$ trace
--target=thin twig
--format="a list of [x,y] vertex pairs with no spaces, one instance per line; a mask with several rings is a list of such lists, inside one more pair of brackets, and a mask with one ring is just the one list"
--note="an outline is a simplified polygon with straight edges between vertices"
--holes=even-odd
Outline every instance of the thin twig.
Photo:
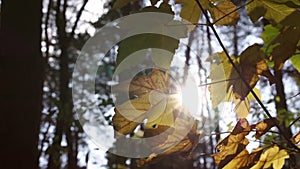
[[[212,30],[216,37],[219,44],[222,48],[228,59],[231,64],[236,72],[237,72],[239,76],[245,85],[254,97],[258,103],[264,111],[269,118],[273,118],[269,111],[267,109],[249,84],[246,80],[243,75],[238,68],[234,63],[234,62],[227,51],[216,30],[214,27],[214,25],[210,22],[210,18],[209,17],[204,11],[205,11],[200,2],[198,1],[200,0],[195,0],[199,7],[203,13],[207,21],[209,26]],[[290,145],[291,146],[295,148],[296,150],[300,152],[300,150],[296,145],[292,143],[288,137],[278,124],[276,124],[276,126],[283,137],[287,140]]]
[[237,80],[240,78],[233,78],[231,79],[227,79],[216,81],[209,83],[200,84],[199,87],[205,86],[209,85],[216,84],[229,81],[233,80]]
[[296,123],[296,122],[300,120],[300,116],[292,122],[289,126],[288,128],[292,128],[290,127]]
[[287,100],[291,99],[298,96],[299,94],[300,96],[300,92],[286,99]]
[[45,58],[45,62],[48,63],[48,60],[50,56],[49,51],[50,42],[48,32],[49,23],[51,8],[53,4],[52,5],[53,1],[51,0],[49,0],[49,3],[47,8],[47,12],[45,20],[45,30],[44,28],[45,34],[45,41],[46,45]]
[[71,39],[75,34],[75,31],[77,27],[79,21],[83,11],[88,1],[89,0],[84,0],[83,4],[80,9],[78,13],[77,12],[76,20],[72,28],[71,35],[70,33],[71,37],[70,35]]

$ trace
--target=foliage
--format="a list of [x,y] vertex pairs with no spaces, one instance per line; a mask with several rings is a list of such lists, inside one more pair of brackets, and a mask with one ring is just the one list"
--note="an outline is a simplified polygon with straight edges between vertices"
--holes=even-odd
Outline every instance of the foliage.
[[[218,144],[216,148],[219,152],[215,153],[213,157],[219,168],[268,168],[271,166],[276,169],[284,166],[285,162],[290,156],[290,150],[299,153],[299,149],[296,145],[299,141],[299,133],[293,137],[286,135],[281,126],[283,119],[272,117],[263,104],[254,88],[262,76],[266,77],[271,85],[279,80],[271,73],[282,69],[287,60],[291,59],[292,63],[299,72],[299,50],[300,28],[294,19],[300,17],[299,10],[299,2],[295,0],[274,1],[268,0],[250,0],[244,5],[238,7],[229,0],[212,1],[200,0],[176,0],[175,4],[181,4],[180,16],[194,25],[187,25],[189,31],[193,31],[197,26],[202,15],[208,17],[207,11],[213,20],[211,24],[207,19],[207,25],[214,30],[214,26],[221,26],[236,25],[239,19],[238,9],[246,5],[248,11],[248,15],[254,23],[262,18],[271,24],[266,25],[261,36],[265,42],[263,46],[256,44],[252,45],[247,48],[238,56],[229,56],[226,50],[215,54],[210,57],[211,67],[210,77],[211,81],[210,91],[213,108],[216,108],[221,102],[234,100],[238,120],[237,124],[231,133]],[[137,96],[125,102],[115,109],[116,113],[113,118],[113,124],[115,129],[122,135],[130,134],[134,133],[135,128],[142,123],[144,119],[150,119],[145,125],[144,136],[151,136],[161,132],[167,128],[180,127],[180,126],[174,126],[174,119],[179,118],[180,106],[176,101],[176,93],[168,92],[168,86],[176,86],[167,73],[154,69],[149,74],[135,78],[130,84],[130,94]],[[252,131],[256,131],[255,137],[258,139],[267,134],[272,127],[276,127],[286,144],[263,145],[250,153],[245,149],[249,142],[246,136]],[[186,136],[179,144],[161,155],[151,154],[149,158],[140,160],[139,165],[151,162],[159,156],[167,156],[173,154],[191,151],[196,145],[198,141]],[[257,124],[250,125],[246,119],[250,111],[250,100],[259,102],[268,117]],[[141,42],[139,38],[125,42],[120,45],[118,57],[122,60],[131,52],[127,49],[132,46],[131,42],[137,41]],[[154,143],[149,143],[155,149],[164,149],[164,145],[171,139],[166,136],[166,141],[158,140]],[[145,48],[151,48],[159,39],[151,38],[150,42],[139,44]],[[115,4],[115,8],[120,8],[133,1],[125,1],[117,0]],[[197,138],[198,133],[195,126],[187,136],[193,135],[193,138]],[[170,8],[160,8],[160,12],[169,12]],[[165,49],[170,50],[163,42],[159,47]],[[159,1],[155,0],[151,0],[151,6],[156,5]],[[188,147],[181,146],[184,141],[188,141]],[[173,52],[177,47],[176,42],[171,49]],[[162,4],[168,6],[168,1],[164,0]],[[181,125],[184,125],[187,121],[183,120]],[[283,128],[287,131],[291,128]],[[221,78],[222,70],[224,75]],[[161,108],[166,106],[166,110]],[[221,92],[225,88],[225,92]],[[121,109],[124,113],[120,113]]]

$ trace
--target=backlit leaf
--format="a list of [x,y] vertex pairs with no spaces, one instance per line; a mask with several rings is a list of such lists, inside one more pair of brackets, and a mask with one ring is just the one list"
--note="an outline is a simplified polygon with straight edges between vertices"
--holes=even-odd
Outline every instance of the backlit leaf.
[[234,99],[235,105],[235,113],[236,113],[238,118],[246,118],[248,116],[250,109],[250,103],[249,99]]
[[212,156],[220,168],[224,167],[226,165],[245,149],[249,142],[247,138],[245,136],[249,134],[250,128],[248,121],[245,119],[240,119],[231,133],[231,134],[224,139],[218,144],[216,148],[219,152],[218,152]]
[[[189,25],[189,31],[191,31],[195,26],[198,22],[200,18],[201,13],[201,9],[200,8],[195,0],[176,0],[175,3],[177,4],[181,4],[182,6],[182,8],[180,14],[181,18],[182,18],[188,21],[192,24],[195,24],[193,25]],[[208,2],[206,1],[200,1],[201,5],[207,6],[204,3]]]
[[[290,15],[298,10],[296,9],[298,8],[293,8],[287,5],[287,3],[290,1],[288,0],[255,0],[253,1],[247,5],[248,14],[253,22],[255,22],[261,17],[263,17],[269,20],[274,25],[278,23],[280,23]],[[249,1],[251,0],[247,0]]]
[[[174,135],[174,133],[171,133],[175,130],[169,130],[172,132],[170,133],[165,134],[165,139],[158,140],[153,142],[149,142],[149,145],[153,148],[154,151],[161,150],[167,150],[163,153],[158,155],[154,154],[150,155],[150,157],[143,159],[139,160],[138,165],[139,166],[145,165],[146,164],[158,162],[158,161],[167,156],[170,155],[178,154],[183,156],[184,157],[189,158],[190,153],[191,153],[198,143],[199,141],[199,134],[197,130],[197,121],[193,126],[192,128],[186,136],[184,136],[182,140],[175,146],[170,147],[177,138],[175,137],[181,137],[183,136]],[[183,119],[179,118],[181,121],[177,123],[181,126],[175,126],[181,130],[185,130],[188,124],[188,119]],[[145,137],[149,137],[154,136],[158,134],[155,130],[148,129],[146,130],[145,131]]]
[[300,141],[300,132],[298,133],[294,136],[291,138],[291,140],[294,144],[298,144]]
[[[139,12],[157,12],[170,14],[170,17],[166,17],[160,18],[151,17],[139,22],[139,25],[136,24],[136,20],[130,19],[125,19],[118,25],[125,31],[129,30],[128,35],[129,37],[120,42],[119,45],[117,57],[117,63],[118,65],[125,60],[130,55],[134,53],[143,49],[149,49],[151,50],[143,50],[146,52],[141,53],[139,57],[136,57],[132,60],[128,64],[125,68],[129,68],[138,64],[142,61],[146,59],[149,54],[151,54],[153,60],[156,65],[164,68],[168,69],[172,59],[176,49],[178,48],[179,38],[183,38],[187,36],[187,29],[185,25],[178,21],[172,19],[171,15],[174,15],[170,5],[165,3],[161,3],[159,7],[153,6],[146,7]],[[162,34],[146,33],[135,35],[136,32],[140,32],[142,30],[150,30],[163,33]],[[151,48],[155,48],[164,50],[169,52],[163,55],[156,50],[152,50]],[[134,34],[133,37],[129,35]],[[132,25],[138,25],[133,27]],[[167,26],[171,24],[173,26]],[[172,37],[166,35],[172,35]]]
[[300,71],[300,54],[297,54],[295,55],[291,58],[290,58],[292,65],[293,63],[294,68],[298,70],[299,73]]
[[254,164],[255,164],[255,161],[259,159],[259,157],[261,154],[263,150],[263,148],[259,147],[261,148],[258,148],[249,154],[249,153],[246,148],[241,152],[233,159],[226,165],[221,169],[235,169],[248,168]]
[[279,121],[275,118],[268,118],[270,119],[266,119],[254,125],[251,125],[252,128],[256,129],[256,136],[255,134],[256,139],[258,139],[273,127],[279,124]]
[[[213,105],[214,108],[222,101],[226,98],[231,98],[230,93],[232,90],[234,99],[241,99],[234,102],[239,102],[246,99],[250,91],[249,89],[242,80],[229,62],[224,52],[216,54],[212,56],[212,61],[210,77],[211,81],[210,90],[210,94]],[[249,47],[243,52],[241,53],[240,57],[236,59],[232,57],[232,59],[246,81],[253,89],[259,79],[259,75],[263,75],[269,78],[271,82],[274,82],[274,78],[270,72],[266,63],[264,59],[264,54],[258,45],[255,44]],[[225,86],[225,92],[223,91]]]
[[285,149],[279,150],[279,147],[275,145],[275,146],[272,147],[268,149],[264,152],[263,153],[260,158],[257,164],[250,168],[253,169],[268,168],[272,165],[274,169],[280,169],[283,167],[285,160],[285,159],[289,158],[289,156]]
[[[153,69],[150,75],[147,75],[135,78],[129,85],[129,93],[138,96],[137,98],[128,101],[120,105],[116,105],[115,111],[116,113],[113,118],[113,122],[115,130],[124,135],[132,133],[134,129],[147,118],[152,127],[154,120],[156,123],[156,125],[163,125],[172,126],[174,122],[173,111],[175,109],[180,108],[179,95],[175,93],[180,91],[175,89],[180,89],[179,85],[172,79],[168,73],[161,72],[161,70]],[[172,89],[172,92],[169,90]],[[178,86],[174,87],[171,86]]]
[[[207,9],[210,11],[210,12],[215,23],[215,25],[236,25],[236,24],[239,19],[239,14],[237,11],[232,13],[229,16],[228,14],[233,11],[237,9],[237,7],[229,0],[212,0],[210,6],[209,4]],[[219,22],[216,22],[217,21]]]
[[[123,138],[123,136],[134,132],[135,128],[140,124],[145,123],[143,128],[144,132],[142,136],[139,136],[145,138],[160,135],[159,139],[152,140],[146,142],[152,152],[163,152],[159,154],[153,153],[147,158],[141,159],[137,165],[141,166],[145,164],[159,161],[160,159],[172,154],[183,154],[188,155],[195,147],[198,144],[199,136],[197,129],[197,123],[193,117],[189,116],[189,112],[183,108],[181,101],[180,87],[178,83],[171,77],[169,73],[156,69],[152,69],[150,73],[142,76],[135,77],[129,84],[125,80],[125,86],[127,86],[130,94],[136,96],[136,97],[125,102],[119,105],[116,105],[115,114],[113,118],[113,124],[114,128],[117,132],[116,139]],[[126,91],[126,87],[123,87],[121,83],[116,89]],[[178,140],[178,138],[183,138],[182,140]]]

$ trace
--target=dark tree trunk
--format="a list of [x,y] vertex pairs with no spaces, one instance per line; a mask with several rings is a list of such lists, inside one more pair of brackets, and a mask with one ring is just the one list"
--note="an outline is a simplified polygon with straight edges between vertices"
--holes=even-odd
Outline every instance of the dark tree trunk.
[[43,64],[40,51],[41,27],[41,13],[42,1],[38,0],[25,1],[13,0],[2,0],[1,9],[1,26],[0,30],[1,50],[0,73],[1,80],[0,87],[0,99],[1,115],[0,119],[1,145],[0,168],[11,169],[23,169],[21,168],[31,169],[38,168],[38,139],[40,120],[40,115],[42,107]]

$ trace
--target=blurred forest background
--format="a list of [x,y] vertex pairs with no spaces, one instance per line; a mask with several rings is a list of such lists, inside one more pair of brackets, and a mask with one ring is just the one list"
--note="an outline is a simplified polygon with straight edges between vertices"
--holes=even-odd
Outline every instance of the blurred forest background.
[[[107,153],[96,147],[86,135],[76,117],[74,112],[71,94],[71,80],[73,68],[81,49],[87,40],[100,28],[111,21],[139,10],[150,4],[150,0],[134,1],[121,9],[111,9],[115,0],[32,0],[28,1],[6,0],[1,0],[1,56],[0,67],[1,81],[0,85],[1,123],[1,156],[0,168],[6,169],[13,168],[42,168],[55,169],[66,168],[70,169],[93,168],[136,168],[136,160]],[[222,117],[210,115],[219,113],[217,109],[213,109],[206,104],[208,113],[203,127],[207,134],[197,146],[193,158],[186,160],[176,156],[170,156],[155,164],[150,164],[143,167],[151,169],[160,168],[168,169],[183,168],[196,169],[217,167],[211,156],[215,151],[215,147],[220,139],[221,135],[212,133],[219,133],[228,131],[230,127],[229,121],[222,121]],[[285,115],[280,117],[290,124],[299,117],[300,107],[300,98],[299,94],[300,74],[288,61],[282,70],[275,76],[280,83],[270,87],[266,79],[259,80],[259,84],[265,105],[272,110],[282,108],[288,110]],[[264,18],[254,25],[247,16],[245,6],[239,10],[240,20],[236,26],[219,26],[217,30],[230,53],[236,56],[248,46],[255,43],[263,44],[260,34],[268,23]],[[190,67],[194,67],[207,78],[208,72],[203,66],[203,60],[221,49],[217,43],[210,29],[206,26],[198,26],[189,36],[186,41],[191,48],[180,47],[185,54],[185,61]],[[100,110],[107,110],[113,107],[113,99],[110,95],[110,87],[106,80],[111,78],[115,67],[115,49],[105,57],[108,57],[105,67],[96,82],[96,89],[99,94]],[[253,118],[257,121],[264,118],[258,105],[253,104]],[[284,99],[278,104],[274,102],[275,95],[281,95]],[[178,11],[180,5],[174,5],[175,14],[179,16]],[[233,0],[235,4],[240,5],[246,2]],[[205,19],[200,17],[200,22],[204,23]],[[197,53],[196,58],[189,53]],[[299,127],[289,129],[299,131]]]

